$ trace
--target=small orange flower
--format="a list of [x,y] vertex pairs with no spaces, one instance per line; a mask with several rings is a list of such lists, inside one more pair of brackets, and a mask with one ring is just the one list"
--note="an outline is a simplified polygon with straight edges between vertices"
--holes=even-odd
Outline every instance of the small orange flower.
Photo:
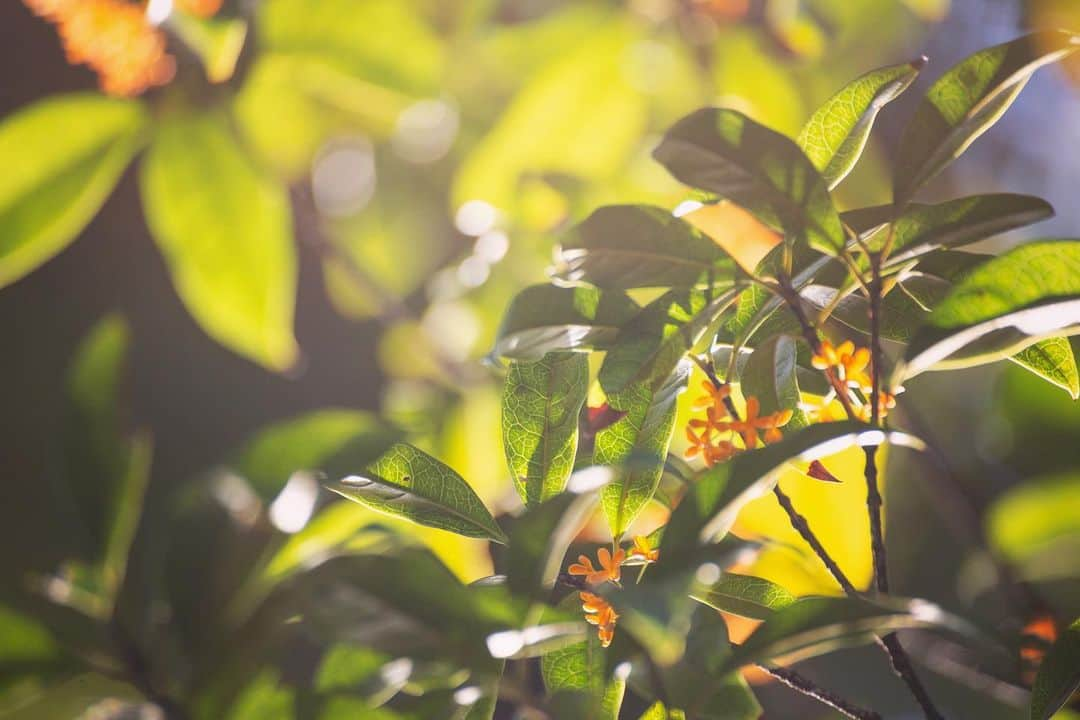
[[625,552],[620,548],[613,555],[607,548],[601,547],[597,553],[600,566],[599,570],[594,567],[590,559],[584,555],[579,555],[578,562],[569,566],[568,571],[570,575],[585,576],[586,582],[594,585],[609,581],[617,584],[621,577],[621,564],[625,558]]
[[751,396],[747,399],[745,417],[741,420],[735,420],[719,423],[715,426],[721,431],[730,430],[737,432],[742,438],[746,449],[754,449],[758,446],[759,436],[759,430],[765,430],[765,442],[775,442],[781,438],[782,434],[778,429],[789,422],[793,414],[791,410],[783,410],[764,416],[759,416],[760,408],[760,403],[756,397]]
[[868,348],[856,348],[853,342],[846,341],[835,347],[827,339],[821,343],[820,352],[812,357],[812,366],[823,371],[832,368],[837,370],[840,377],[850,385],[862,388],[870,388],[872,381],[867,373],[867,369],[870,364],[871,356]]
[[726,417],[728,413],[725,401],[730,395],[731,390],[729,384],[725,383],[717,388],[710,380],[702,381],[702,388],[706,394],[698,398],[692,405],[692,411],[711,410],[710,416],[720,419]]
[[641,557],[647,562],[656,562],[659,557],[659,550],[651,547],[647,536],[635,536],[633,539],[633,547],[629,553],[631,557]]
[[216,14],[222,6],[223,0],[176,0],[176,5],[183,11],[199,17],[210,17]]
[[[879,395],[879,417],[884,418],[892,408],[896,407],[896,399],[894,395],[882,390]],[[857,409],[858,417],[865,422],[871,422],[872,418],[872,406],[870,400]]]
[[608,647],[612,642],[615,626],[619,616],[609,602],[599,596],[588,592],[580,592],[579,596],[582,601],[582,607],[585,613],[585,620],[590,624],[597,626],[599,638],[603,647]]

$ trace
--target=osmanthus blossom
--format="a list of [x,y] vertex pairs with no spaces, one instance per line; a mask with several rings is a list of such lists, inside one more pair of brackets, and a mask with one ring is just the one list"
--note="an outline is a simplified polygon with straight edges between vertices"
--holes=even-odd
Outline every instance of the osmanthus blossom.
[[[587,555],[580,555],[577,562],[570,565],[568,571],[569,575],[582,577],[591,586],[597,586],[606,583],[619,584],[621,577],[621,565],[628,557],[624,549],[618,547],[614,553],[602,546],[597,552],[598,569]],[[579,595],[586,622],[597,627],[597,633],[603,647],[608,647],[613,640],[615,627],[619,616],[611,604],[601,596],[589,591],[581,591]],[[659,551],[651,546],[650,541],[645,536],[638,536],[633,539],[633,546],[629,553],[629,557],[643,559],[647,563],[655,562],[659,557]]]

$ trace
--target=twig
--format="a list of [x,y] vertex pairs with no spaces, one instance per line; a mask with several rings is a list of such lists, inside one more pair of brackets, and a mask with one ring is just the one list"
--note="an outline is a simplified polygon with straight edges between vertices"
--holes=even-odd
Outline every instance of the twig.
[[758,668],[787,686],[836,710],[847,717],[857,720],[881,720],[881,716],[877,712],[862,708],[836,695],[817,686],[807,678],[787,668],[757,664]]
[[831,556],[825,549],[811,529],[805,517],[797,512],[790,498],[781,490],[778,484],[773,487],[773,492],[779,503],[787,514],[791,525],[799,534],[826,566],[830,573],[843,589],[845,593],[850,596],[859,594],[856,589]]

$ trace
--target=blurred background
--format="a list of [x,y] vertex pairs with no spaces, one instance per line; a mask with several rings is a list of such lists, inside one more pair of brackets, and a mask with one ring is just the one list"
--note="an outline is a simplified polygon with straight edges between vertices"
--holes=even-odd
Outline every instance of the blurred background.
[[[257,275],[285,305],[261,345],[242,328],[221,330],[214,317],[232,296],[183,284],[183,252],[151,235],[144,212],[149,159],[136,159],[74,243],[0,291],[2,399],[0,406],[0,581],[6,583],[32,569],[54,568],[73,551],[57,484],[56,437],[65,406],[64,372],[80,341],[101,317],[117,311],[130,322],[132,340],[125,408],[132,426],[152,429],[155,445],[149,505],[168,503],[172,491],[229,456],[260,427],[321,408],[377,411],[407,428],[430,450],[461,473],[496,510],[511,503],[499,434],[500,372],[484,362],[509,297],[528,284],[542,281],[560,232],[603,203],[645,202],[672,208],[691,196],[648,157],[659,133],[688,111],[711,103],[731,106],[793,136],[813,109],[848,80],[875,67],[928,55],[920,88],[968,53],[1036,27],[1080,28],[1080,4],[1074,0],[486,0],[451,2],[440,0],[229,0],[211,17],[167,17],[161,26],[176,62],[175,78],[141,95],[153,125],[181,116],[213,117],[266,186],[289,202],[270,234],[284,238],[268,271],[242,252],[218,258],[233,268],[224,285]],[[951,459],[963,478],[978,532],[993,525],[979,515],[1003,499],[1067,516],[1048,530],[1036,508],[1031,526],[994,539],[1032,571],[1031,584],[1053,584],[1062,612],[1076,613],[1080,596],[1060,553],[1080,550],[1079,410],[1066,394],[1012,368],[923,376],[907,389],[904,420],[946,430]],[[1080,60],[1038,73],[1005,119],[927,191],[936,198],[1008,190],[1045,196],[1058,215],[1031,231],[1040,236],[1077,236],[1079,227]],[[898,591],[966,605],[984,602],[988,616],[1005,616],[965,547],[924,520],[952,507],[899,465],[890,469],[888,519]],[[86,66],[69,64],[55,28],[17,0],[0,3],[0,117],[53,95],[98,89],[98,78]],[[887,201],[889,156],[918,92],[911,92],[883,113],[864,160],[836,198],[843,208]],[[846,670],[832,686],[857,698],[866,677],[883,672],[884,659],[846,651],[826,661]],[[467,580],[483,574],[483,559],[456,545],[445,554]],[[1020,481],[1046,477],[1035,497],[1008,495]],[[843,562],[869,563],[854,545]],[[970,717],[1012,717],[999,707]],[[826,502],[817,517],[836,517]],[[896,683],[894,704],[907,702]]]

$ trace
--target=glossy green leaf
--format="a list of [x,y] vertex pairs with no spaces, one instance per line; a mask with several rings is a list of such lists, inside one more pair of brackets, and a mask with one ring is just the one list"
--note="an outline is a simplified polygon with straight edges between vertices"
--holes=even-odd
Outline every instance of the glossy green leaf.
[[1030,715],[1031,720],[1048,720],[1067,702],[1080,686],[1080,619],[1076,619],[1062,634],[1047,653],[1040,667],[1032,688]]
[[601,503],[613,537],[619,538],[648,503],[657,489],[674,429],[677,397],[685,388],[689,373],[686,369],[679,369],[655,393],[646,386],[637,385],[624,392],[612,406],[626,414],[616,422],[598,432],[595,439],[594,460],[596,464],[616,466],[616,477],[604,487],[601,493]]
[[782,586],[763,578],[733,573],[724,573],[717,582],[692,594],[694,599],[715,609],[743,617],[759,620],[766,620],[774,613],[796,602],[797,598]]
[[795,460],[808,462],[826,457],[853,446],[875,446],[885,442],[917,449],[925,447],[919,439],[904,433],[879,431],[859,422],[845,421],[811,425],[786,436],[780,442],[755,450],[742,453],[730,461],[710,468],[701,475],[672,515],[661,545],[661,559],[656,568],[662,570],[668,558],[694,552],[700,544],[708,543],[727,533],[740,510],[749,502],[771,491],[787,462]]
[[792,419],[784,427],[785,432],[792,431],[808,424],[805,415],[799,408],[801,396],[797,375],[797,359],[798,339],[789,335],[776,335],[757,346],[742,368],[740,378],[743,397],[755,397],[759,400],[761,416],[784,410],[793,411]]
[[970,623],[925,600],[896,598],[879,598],[872,600],[861,597],[817,597],[800,600],[775,612],[735,650],[725,664],[724,669],[730,671],[751,663],[763,662],[782,657],[792,662],[824,654],[841,648],[872,642],[875,636],[912,628],[930,628],[948,631],[969,638],[986,641],[985,636]]
[[329,486],[334,492],[377,511],[469,537],[482,538],[505,543],[505,535],[471,487],[452,469],[418,449],[405,443],[397,443],[363,471],[364,475],[350,475]]
[[1038,241],[1014,249],[975,268],[958,283],[951,294],[935,308],[908,347],[896,373],[899,378],[908,378],[927,370],[965,367],[1005,358],[1043,339],[1080,332],[1080,241]]
[[950,69],[930,88],[906,129],[900,143],[894,175],[894,194],[897,205],[906,204],[919,188],[961,154],[1002,116],[1037,69],[1068,56],[1080,46],[1075,35],[1061,31],[1048,31],[1033,34],[977,52]]
[[1080,398],[1080,377],[1072,345],[1067,338],[1058,337],[1046,339],[1030,346],[1011,356],[1009,360],[1067,392],[1073,400]]
[[518,360],[539,360],[549,351],[579,349],[604,349],[612,343],[623,325],[642,309],[622,292],[606,292],[590,287],[563,288],[546,285],[535,285],[526,288],[516,295],[507,309],[500,326],[493,354]]
[[[937,204],[912,204],[897,218],[892,229],[893,239],[888,265],[895,266],[943,248],[952,248],[976,242],[1010,230],[1038,222],[1054,216],[1053,208],[1043,199],[1031,196],[1011,194],[985,194],[961,198]],[[891,220],[892,206],[879,206],[845,213],[843,217],[856,231],[865,236],[864,240],[872,249],[880,249],[890,232],[887,227],[880,227],[875,233],[870,231]]]
[[223,119],[214,115],[175,115],[160,125],[141,172],[141,190],[148,224],[164,256],[177,291],[191,314],[210,336],[235,351],[274,370],[286,370],[294,364],[298,353],[292,330],[297,274],[290,205],[285,189],[263,174],[245,154]]
[[708,328],[737,297],[737,290],[733,288],[712,298],[707,293],[697,290],[672,290],[645,306],[638,315],[628,322],[609,350],[599,373],[598,380],[605,393],[611,398],[638,384],[653,387],[665,381],[691,348],[700,341]]
[[573,469],[578,444],[578,420],[587,396],[589,376],[588,359],[584,353],[553,352],[534,362],[520,361],[511,363],[504,387],[502,402],[502,423],[504,451],[515,487],[525,503],[529,505],[544,501],[562,492]]
[[884,106],[895,99],[913,83],[925,63],[924,58],[913,62],[886,67],[866,73],[843,88],[816,111],[801,131],[796,141],[832,189],[839,184],[855,166],[867,142],[877,115]]
[[661,208],[642,205],[601,206],[562,240],[556,276],[565,281],[585,281],[601,288],[622,289],[645,287],[691,287],[704,282],[732,282],[735,270],[734,262],[713,241],[684,220]]
[[0,156],[5,160],[5,171],[0,182],[0,288],[24,276],[65,248],[93,218],[142,144],[147,117],[140,102],[108,98],[90,93],[53,97],[28,106],[8,116],[0,125]]
[[834,254],[844,246],[845,239],[839,217],[830,197],[828,185],[808,158],[792,140],[753,121],[735,110],[707,108],[690,113],[670,129],[654,152],[654,157],[682,182],[729,199],[754,211],[768,222],[776,221],[789,237],[802,239],[821,252]]
[[325,409],[280,422],[263,429],[247,443],[230,465],[245,479],[264,502],[273,501],[295,471],[321,472],[334,478],[343,476],[374,461],[400,439],[401,432],[365,412],[338,409]]

